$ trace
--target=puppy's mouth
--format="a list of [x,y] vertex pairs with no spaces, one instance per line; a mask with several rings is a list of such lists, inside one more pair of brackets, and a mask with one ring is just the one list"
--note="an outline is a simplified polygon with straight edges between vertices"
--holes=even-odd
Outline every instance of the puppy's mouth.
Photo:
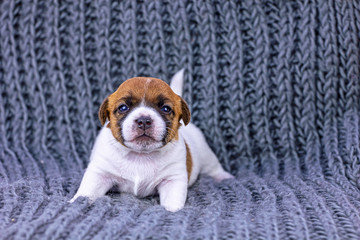
[[150,152],[160,148],[163,147],[164,144],[162,140],[159,141],[152,136],[147,134],[145,132],[136,136],[130,140],[126,141],[125,139],[124,144],[124,145],[129,148],[136,151],[141,152]]
[[151,136],[146,134],[147,133],[143,133],[143,134],[136,137],[132,140],[131,141],[131,142],[138,141],[153,141],[157,142],[157,140],[156,140],[152,137]]

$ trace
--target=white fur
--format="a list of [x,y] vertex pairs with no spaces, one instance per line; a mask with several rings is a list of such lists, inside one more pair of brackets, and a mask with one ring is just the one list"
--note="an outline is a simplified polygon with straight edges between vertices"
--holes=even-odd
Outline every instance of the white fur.
[[[106,127],[107,122],[100,132],[97,138],[91,154],[89,166],[87,168],[80,186],[77,192],[70,202],[74,201],[80,196],[88,197],[92,201],[99,197],[104,196],[109,189],[114,185],[118,186],[119,191],[131,193],[139,197],[144,197],[158,192],[160,196],[160,203],[166,210],[174,212],[183,208],[186,200],[188,186],[192,185],[196,180],[200,173],[208,174],[218,181],[229,178],[233,178],[232,175],[223,170],[217,158],[207,144],[203,135],[199,129],[191,123],[186,126],[179,127],[179,139],[171,142],[160,148],[155,147],[150,151],[146,152],[124,146],[119,143],[113,136],[110,129]],[[132,124],[140,112],[150,114],[154,118],[159,117],[153,110],[140,107],[128,115],[129,122],[124,121],[123,126],[127,128],[123,131],[124,138],[132,139],[132,134],[131,130]],[[191,153],[192,159],[192,169],[189,182],[186,167],[186,151],[185,142],[187,143]],[[158,118],[156,121],[160,130],[164,128]],[[161,136],[160,132],[155,136]]]

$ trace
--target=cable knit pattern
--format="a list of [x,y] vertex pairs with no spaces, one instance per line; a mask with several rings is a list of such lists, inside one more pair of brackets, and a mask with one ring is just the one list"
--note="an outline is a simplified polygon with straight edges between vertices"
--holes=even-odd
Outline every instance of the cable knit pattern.
[[[261,0],[227,1],[216,0],[206,1],[165,0],[161,1],[63,0],[7,0],[0,3],[0,239],[360,239],[360,127],[360,2],[355,0],[343,0],[265,1]],[[237,179],[216,183],[210,177],[202,176],[189,190],[185,208],[177,213],[170,213],[160,206],[158,195],[140,199],[131,195],[111,192],[91,205],[83,198],[72,204],[67,203],[78,188],[96,136],[101,126],[97,118],[97,111],[103,99],[127,79],[136,76],[153,76],[169,82],[170,77],[181,68],[185,69],[184,96],[192,112],[192,121],[202,129],[209,144],[219,158],[224,168],[233,173]]]

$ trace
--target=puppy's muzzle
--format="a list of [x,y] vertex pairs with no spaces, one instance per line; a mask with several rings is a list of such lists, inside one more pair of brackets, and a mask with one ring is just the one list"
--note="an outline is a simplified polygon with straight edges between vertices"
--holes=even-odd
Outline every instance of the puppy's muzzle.
[[147,129],[151,128],[152,126],[152,122],[153,120],[148,116],[142,116],[134,121],[136,122],[136,123],[139,129],[141,129],[145,131]]

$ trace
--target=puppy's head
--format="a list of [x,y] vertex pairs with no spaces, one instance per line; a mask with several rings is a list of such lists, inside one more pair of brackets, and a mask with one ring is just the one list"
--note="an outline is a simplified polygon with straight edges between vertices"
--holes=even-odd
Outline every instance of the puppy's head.
[[178,139],[178,130],[181,125],[181,118],[186,126],[190,120],[190,111],[185,101],[179,96],[173,92],[169,85],[160,79],[143,77],[136,77],[128,80],[121,84],[117,90],[105,99],[100,108],[99,113],[99,118],[103,126],[108,118],[109,122],[108,126],[116,140],[126,147],[136,151],[145,152],[149,152],[162,147],[171,141]]

